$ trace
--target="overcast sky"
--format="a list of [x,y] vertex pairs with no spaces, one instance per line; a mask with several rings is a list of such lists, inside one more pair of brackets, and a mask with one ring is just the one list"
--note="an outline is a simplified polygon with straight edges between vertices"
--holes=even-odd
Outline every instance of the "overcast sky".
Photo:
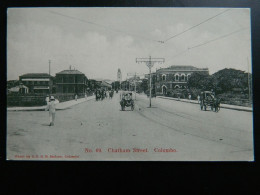
[[[146,64],[136,64],[136,58],[146,58],[150,56],[154,58],[165,58],[165,64],[155,64],[151,71],[161,67],[168,67],[172,65],[190,65],[200,68],[209,68],[210,74],[225,68],[233,68],[248,71],[248,59],[251,73],[251,54],[250,9],[207,8],[9,8],[7,14],[8,18],[7,35],[7,80],[17,79],[21,75],[27,73],[49,73],[49,60],[51,60],[51,74],[55,77],[55,73],[68,69],[70,65],[74,68],[84,73],[89,78],[99,78],[116,80],[117,71],[120,67],[124,80],[129,73],[147,74],[148,70]],[[177,36],[172,37],[208,19],[210,20]]]

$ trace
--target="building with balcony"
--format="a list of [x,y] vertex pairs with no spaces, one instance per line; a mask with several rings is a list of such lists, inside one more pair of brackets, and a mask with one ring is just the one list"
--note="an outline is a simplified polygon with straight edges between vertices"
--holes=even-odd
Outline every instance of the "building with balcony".
[[53,83],[54,77],[46,73],[30,73],[22,75],[19,78],[20,85],[24,85],[24,86],[28,87],[28,91],[29,93],[48,94],[53,93]]
[[180,66],[171,66],[167,68],[161,68],[156,70],[156,77],[154,74],[154,82],[151,82],[153,83],[155,88],[156,94],[160,95],[164,95],[168,92],[172,91],[175,89],[186,89],[187,87],[187,83],[191,75],[195,72],[198,72],[209,75],[209,71],[208,68],[197,68],[193,66],[187,66],[181,65],[183,66],[178,65]]
[[81,72],[77,70],[73,70],[69,69],[71,70],[64,70],[58,73],[56,73],[56,93],[59,94],[74,94],[81,95],[86,93],[87,91],[88,84],[88,80],[84,73]]

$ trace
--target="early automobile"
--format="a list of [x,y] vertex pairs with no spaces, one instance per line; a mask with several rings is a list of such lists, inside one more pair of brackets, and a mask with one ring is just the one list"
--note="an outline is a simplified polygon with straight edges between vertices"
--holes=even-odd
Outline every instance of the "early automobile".
[[205,91],[201,93],[200,100],[200,108],[201,110],[205,110],[206,112],[208,106],[209,107],[210,107],[212,111],[218,112],[220,109],[220,102],[221,100],[215,97],[214,93],[210,91]]
[[125,107],[131,107],[132,112],[134,109],[134,100],[132,98],[132,93],[130,92],[128,93],[126,93],[122,94],[122,98],[120,102],[121,108],[123,112],[125,109]]

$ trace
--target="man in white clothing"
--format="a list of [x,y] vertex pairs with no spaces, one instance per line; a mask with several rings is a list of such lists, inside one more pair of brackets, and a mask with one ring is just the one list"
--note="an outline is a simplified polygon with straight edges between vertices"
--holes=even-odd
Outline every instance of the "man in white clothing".
[[49,126],[54,126],[55,114],[55,109],[56,111],[55,106],[55,98],[52,96],[51,95],[50,101],[51,102],[47,105],[46,110],[49,110],[49,114],[50,124]]

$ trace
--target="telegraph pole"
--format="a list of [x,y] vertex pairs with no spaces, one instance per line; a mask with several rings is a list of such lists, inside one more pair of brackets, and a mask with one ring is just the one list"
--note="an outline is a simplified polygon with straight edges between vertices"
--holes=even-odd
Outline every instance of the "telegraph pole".
[[149,94],[150,92],[149,100],[150,102],[149,106],[151,109],[151,83],[152,85],[151,78],[151,69],[155,63],[164,63],[165,59],[163,58],[151,58],[151,56],[148,57],[150,58],[136,58],[136,63],[141,63],[139,62],[143,63],[143,62],[147,64],[145,65],[147,65],[149,69],[150,81],[150,85],[149,89],[150,87]]

